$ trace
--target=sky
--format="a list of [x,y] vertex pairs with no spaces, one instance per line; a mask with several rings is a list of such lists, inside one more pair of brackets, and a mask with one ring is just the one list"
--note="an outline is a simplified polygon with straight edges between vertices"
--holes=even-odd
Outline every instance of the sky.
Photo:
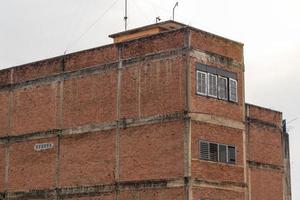
[[[300,187],[300,160],[298,154],[300,154],[300,135],[296,133],[300,131],[300,95],[299,91],[300,81],[299,75],[300,71],[300,25],[300,2],[296,0],[213,0],[206,1],[195,0],[178,0],[179,4],[175,11],[175,20],[215,34],[223,36],[243,43],[245,60],[246,102],[282,111],[288,122],[288,129],[290,137],[291,164],[293,199],[300,199],[300,190],[295,190]],[[0,69],[35,61],[68,53],[112,43],[108,35],[124,30],[124,0],[25,0],[0,0]],[[164,21],[172,18],[172,9],[177,0],[128,0],[128,29],[153,23],[158,16]]]

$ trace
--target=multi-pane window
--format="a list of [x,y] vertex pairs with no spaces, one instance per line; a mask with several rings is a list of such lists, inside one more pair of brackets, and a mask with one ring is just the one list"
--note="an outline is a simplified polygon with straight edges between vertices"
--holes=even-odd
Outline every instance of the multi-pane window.
[[212,74],[208,73],[208,95],[213,97],[217,97],[217,75]]
[[229,93],[230,101],[238,102],[237,101],[237,81],[233,79],[230,78],[229,81]]
[[236,148],[233,146],[222,144],[215,143],[206,141],[201,141],[199,142],[200,148],[199,146],[200,152],[200,159],[203,160],[207,160],[217,162],[221,162],[226,163],[235,164],[236,160]]
[[197,94],[199,94],[206,95],[207,93],[207,73],[201,72],[202,71],[197,71]]
[[238,102],[237,85],[236,74],[235,74],[231,72],[224,72],[224,70],[219,72],[215,68],[211,67],[209,67],[208,71],[202,71],[202,67],[201,70],[197,70],[196,76],[197,82],[196,89],[197,94],[202,95],[208,96],[221,99],[224,100],[228,100],[234,102]]

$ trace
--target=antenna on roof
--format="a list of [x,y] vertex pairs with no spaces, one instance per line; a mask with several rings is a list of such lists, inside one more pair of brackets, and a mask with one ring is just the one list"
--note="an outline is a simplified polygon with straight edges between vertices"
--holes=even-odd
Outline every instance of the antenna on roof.
[[175,9],[178,5],[178,3],[177,1],[173,8],[173,17],[172,18],[174,22],[175,16]]
[[127,13],[127,0],[125,0],[125,14],[124,18],[125,24],[125,32],[127,29],[127,22],[128,18]]
[[156,17],[156,23],[159,23],[157,22],[161,21],[161,19],[158,15],[158,17]]

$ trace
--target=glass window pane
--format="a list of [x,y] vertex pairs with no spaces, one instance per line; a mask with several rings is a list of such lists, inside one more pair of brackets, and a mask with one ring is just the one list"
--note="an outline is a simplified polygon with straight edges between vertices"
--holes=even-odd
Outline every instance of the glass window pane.
[[220,76],[218,79],[218,97],[221,99],[227,100],[228,99],[227,78],[223,77]]
[[205,72],[197,71],[197,93],[200,94],[206,95],[207,93],[207,74]]
[[229,84],[230,100],[236,102],[237,102],[237,81],[233,79],[230,79]]
[[228,146],[228,162],[232,164],[234,164],[236,161],[236,156],[235,147],[231,146]]
[[209,160],[214,161],[216,161],[217,163],[218,159],[218,145],[214,143],[209,143]]
[[217,75],[209,74],[208,75],[208,95],[210,96],[217,97]]
[[227,149],[226,151],[227,147],[226,149],[227,146],[225,145],[221,145],[220,143],[219,148],[219,161],[222,162],[227,162],[227,151],[226,153]]

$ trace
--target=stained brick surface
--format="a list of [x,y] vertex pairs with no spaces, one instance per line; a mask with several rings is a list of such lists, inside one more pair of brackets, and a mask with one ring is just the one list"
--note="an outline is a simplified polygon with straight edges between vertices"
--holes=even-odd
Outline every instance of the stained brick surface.
[[256,169],[251,169],[251,199],[260,200],[260,199],[267,200],[281,200],[283,199],[283,195],[282,190],[283,192],[282,174],[279,172],[275,172],[270,170]]
[[19,89],[14,90],[13,94],[12,117],[12,126],[11,135],[19,135],[21,134],[47,130],[56,128],[57,100],[57,82],[53,82],[50,84],[40,85],[36,85],[27,87],[23,87]]
[[106,63],[110,63],[115,62],[118,58],[118,51],[117,47],[113,44],[88,50],[69,55],[65,57],[65,70],[68,71],[72,71],[76,70]]
[[247,105],[249,110],[249,117],[252,118],[264,121],[278,126],[279,127],[281,127],[282,112],[275,111],[261,107],[253,105]]
[[5,178],[5,167],[6,163],[5,159],[6,161],[5,149],[5,145],[1,144],[0,145],[0,159],[1,157],[0,162],[0,192],[4,192],[5,188],[4,190]]
[[[9,161],[10,165],[9,169],[8,184],[9,191],[22,191],[32,189],[40,189],[55,188],[55,177],[56,155],[57,147],[55,138],[51,139],[45,139],[28,141],[24,142],[18,142],[10,144],[9,151]],[[54,147],[51,149],[40,151],[34,151],[34,145],[38,143],[53,143]]]
[[237,60],[237,61],[242,62],[243,60],[243,45],[235,42],[232,42],[226,39],[200,31],[196,31],[192,30],[191,33],[191,44],[192,48],[193,48],[210,52],[214,53]]
[[282,150],[281,133],[278,129],[266,126],[254,124],[250,124],[249,131],[249,150],[250,160],[254,161],[282,166],[283,165],[282,154]]
[[9,92],[7,91],[0,91],[0,125],[0,137],[2,136],[6,136],[8,135],[9,127]]
[[64,200],[113,200],[115,199],[114,194],[108,193],[107,194],[103,194],[98,196],[93,197],[89,196],[85,197],[79,197],[65,198],[61,198]]
[[[245,106],[244,91],[244,76],[243,45],[206,32],[187,27],[121,43],[109,45],[32,63],[0,71],[0,86],[7,85],[0,88],[0,166],[0,192],[4,190],[5,170],[5,143],[9,144],[8,192],[26,191],[30,194],[39,189],[51,189],[63,187],[75,187],[62,199],[79,200],[110,200],[118,198],[122,200],[163,200],[167,199],[182,200],[187,192],[184,188],[184,170],[191,166],[191,178],[215,182],[192,186],[192,199],[235,200],[243,200],[245,195],[243,186],[248,184],[253,200],[282,200],[284,173],[274,169],[282,166],[281,125],[282,113],[252,105]],[[203,96],[196,95],[196,63],[200,63],[236,73],[238,85],[238,102],[234,103]],[[217,163],[199,160],[199,140],[203,140],[236,146],[237,164]],[[189,117],[171,120],[164,114],[184,113],[186,103],[191,103],[188,112],[206,114],[216,123],[224,118],[234,124],[245,124],[245,130],[238,129],[201,122],[189,121]],[[136,188],[124,188],[117,192],[80,194],[80,188],[104,184],[112,184],[116,181],[129,182]],[[244,184],[246,175],[244,155],[251,161],[256,161],[258,166],[251,166],[249,177],[250,183]],[[151,185],[145,186],[143,181],[159,180],[161,181],[174,180],[179,182],[168,182],[167,188]],[[34,151],[34,144],[48,142],[54,143],[54,148],[44,151]],[[118,139],[116,127],[110,125],[120,121],[125,117],[129,123],[120,125]],[[42,132],[54,129],[62,129],[50,138],[39,139],[48,134]],[[253,120],[247,129],[246,113]],[[191,151],[191,161],[185,154]],[[123,68],[115,69],[121,63]],[[161,120],[151,121],[159,116]],[[186,74],[188,65],[190,73]],[[99,127],[106,128],[101,132]],[[6,136],[13,136],[8,140]],[[190,138],[191,150],[188,142]],[[244,146],[250,148],[245,151]],[[238,186],[227,186],[231,184]]]
[[120,180],[142,180],[183,177],[183,122],[170,122],[161,124],[147,125],[142,127],[130,128],[122,130],[120,138]]
[[159,35],[150,36],[150,37],[140,39],[129,42],[124,43],[123,48],[122,58],[127,58],[144,55],[171,49],[183,48],[184,44],[184,31],[174,31],[172,32],[159,34]]
[[[195,58],[192,58],[190,74],[191,82],[191,108],[192,112],[197,112],[216,115],[236,120],[243,121],[244,119],[244,95],[243,97],[244,91],[244,79],[243,72],[241,68],[234,67],[226,65],[221,65],[214,63],[210,63],[204,60],[200,60]],[[198,63],[207,64],[214,67],[218,67],[237,74],[238,94],[238,103],[223,100],[219,100],[219,99],[206,96],[198,95],[196,93],[196,64]]]
[[117,72],[113,70],[101,73],[69,79],[64,82],[64,95],[63,106],[63,118],[65,127],[73,127],[87,124],[96,123],[111,122],[116,120],[116,90]]
[[140,190],[126,191],[122,191],[120,194],[120,200],[163,200],[167,199],[178,200],[182,200],[184,199],[183,192],[183,188],[179,187],[178,188],[166,189],[146,189]]
[[220,200],[218,199],[227,200],[242,200],[246,198],[244,198],[244,194],[242,191],[238,192],[239,191],[234,191],[219,189],[209,188],[201,187],[203,188],[195,187],[193,189],[193,199],[196,200],[203,199],[207,199]]
[[69,186],[86,185],[95,185],[99,184],[112,183],[114,179],[115,157],[115,129],[110,131],[103,131],[95,133],[84,134],[71,136],[66,136],[61,139],[60,154],[60,186],[65,187]]

